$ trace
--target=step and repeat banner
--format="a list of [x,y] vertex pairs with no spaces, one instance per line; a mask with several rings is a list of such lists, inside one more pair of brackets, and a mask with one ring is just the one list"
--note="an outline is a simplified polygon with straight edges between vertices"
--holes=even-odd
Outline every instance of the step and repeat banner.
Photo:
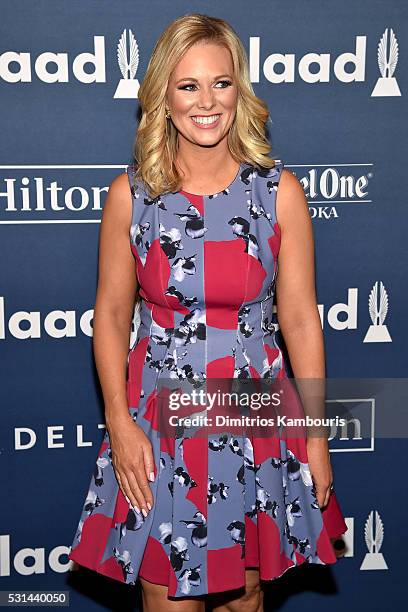
[[[1,2],[0,36],[0,342],[1,360],[0,497],[0,591],[67,592],[74,610],[141,609],[140,589],[119,584],[88,570],[69,572],[72,563],[67,558],[104,431],[103,403],[92,352],[92,315],[97,283],[98,239],[101,215],[110,182],[132,162],[132,147],[139,117],[138,93],[155,41],[168,24],[179,15],[198,12],[224,18],[235,28],[247,51],[254,92],[269,104],[271,154],[297,175],[305,190],[315,234],[317,295],[325,341],[328,379],[395,379],[395,390],[407,374],[406,272],[407,266],[407,125],[408,5],[401,0],[290,1],[159,2],[155,0],[93,0]],[[333,566],[310,566],[269,586],[264,609],[299,610],[299,605],[317,610],[379,609],[406,601],[403,579],[407,532],[403,511],[408,501],[405,472],[407,445],[403,426],[393,435],[382,435],[376,419],[393,419],[395,400],[363,390],[358,395],[342,393],[333,401],[364,403],[369,431],[362,433],[355,422],[331,432],[330,446],[337,496],[348,526],[346,556]],[[125,50],[128,65],[118,61],[118,49]],[[139,323],[135,315],[132,334]]]

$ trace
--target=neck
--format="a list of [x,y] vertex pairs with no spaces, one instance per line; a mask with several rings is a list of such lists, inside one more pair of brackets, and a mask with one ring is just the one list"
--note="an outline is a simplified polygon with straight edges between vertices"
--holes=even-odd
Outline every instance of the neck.
[[177,155],[176,164],[183,178],[183,182],[187,184],[208,183],[213,183],[222,182],[226,175],[232,175],[236,169],[238,162],[234,160],[227,146],[221,143],[217,143],[222,146],[205,147],[186,143],[183,147],[180,143]]

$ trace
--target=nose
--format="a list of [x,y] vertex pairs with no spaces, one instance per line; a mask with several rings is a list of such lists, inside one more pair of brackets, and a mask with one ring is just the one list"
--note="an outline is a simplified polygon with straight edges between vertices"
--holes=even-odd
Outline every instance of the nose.
[[199,108],[207,109],[211,109],[214,105],[215,100],[214,93],[212,87],[204,87],[200,89],[200,93],[198,103]]

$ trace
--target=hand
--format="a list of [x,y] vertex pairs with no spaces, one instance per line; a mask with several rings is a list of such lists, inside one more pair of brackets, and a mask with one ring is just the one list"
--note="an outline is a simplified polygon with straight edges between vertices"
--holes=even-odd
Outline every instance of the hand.
[[154,463],[152,446],[150,441],[141,427],[135,423],[129,413],[129,417],[113,417],[106,424],[109,435],[114,471],[121,490],[127,500],[138,513],[142,512],[145,517],[153,505],[153,496],[147,479],[154,481]]
[[307,450],[309,467],[314,485],[318,504],[321,509],[325,507],[329,502],[331,491],[331,486],[333,483],[333,476],[327,439],[320,438],[307,438]]

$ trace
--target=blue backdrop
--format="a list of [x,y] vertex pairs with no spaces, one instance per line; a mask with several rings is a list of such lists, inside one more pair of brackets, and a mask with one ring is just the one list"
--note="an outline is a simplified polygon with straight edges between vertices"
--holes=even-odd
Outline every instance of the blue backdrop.
[[[325,339],[328,377],[407,377],[406,272],[406,179],[408,139],[406,117],[408,4],[394,0],[345,0],[340,3],[320,0],[262,1],[185,2],[72,0],[68,3],[46,0],[10,2],[2,1],[0,56],[1,149],[0,154],[0,297],[1,403],[0,456],[1,463],[0,590],[68,590],[75,610],[138,609],[140,593],[90,572],[69,574],[68,553],[103,433],[103,405],[92,354],[92,316],[96,289],[99,222],[109,184],[132,160],[132,146],[138,118],[138,93],[154,43],[167,24],[181,14],[196,11],[228,19],[247,48],[254,90],[269,104],[272,156],[282,159],[303,183],[314,224],[318,299]],[[299,610],[299,605],[324,610],[365,609],[382,610],[387,603],[402,604],[406,598],[403,580],[406,531],[403,509],[408,502],[404,470],[405,438],[384,440],[379,437],[358,448],[351,434],[330,441],[337,495],[349,526],[347,556],[333,567],[304,567],[294,576],[286,575],[269,588],[265,609]],[[140,51],[136,75],[121,74],[117,60],[118,41],[131,31]],[[368,548],[364,529],[369,516],[384,534],[381,549],[375,556]],[[378,318],[368,304],[374,290],[388,303],[388,311]]]

